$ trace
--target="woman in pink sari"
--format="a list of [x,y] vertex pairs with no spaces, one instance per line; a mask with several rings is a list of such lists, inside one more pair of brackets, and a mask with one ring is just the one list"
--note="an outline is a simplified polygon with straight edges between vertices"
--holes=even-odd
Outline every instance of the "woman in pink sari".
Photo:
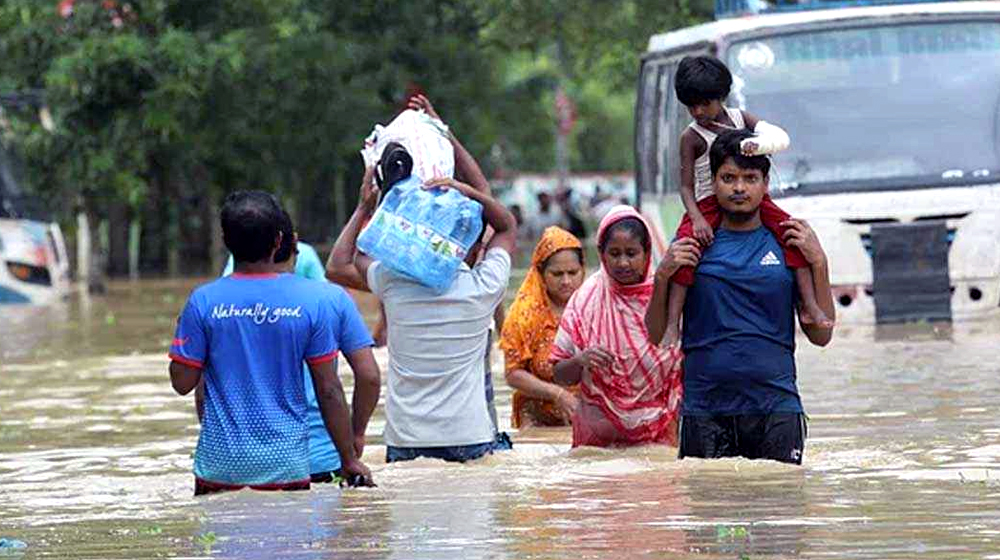
[[[573,446],[621,447],[656,443],[676,446],[678,417],[682,394],[681,354],[676,348],[664,348],[648,341],[643,317],[653,292],[653,269],[651,261],[650,228],[642,216],[630,206],[616,206],[602,221],[597,235],[602,265],[600,270],[589,277],[567,304],[551,351],[555,381],[565,385],[580,383],[580,404],[573,418]],[[681,266],[670,261],[660,266]]]

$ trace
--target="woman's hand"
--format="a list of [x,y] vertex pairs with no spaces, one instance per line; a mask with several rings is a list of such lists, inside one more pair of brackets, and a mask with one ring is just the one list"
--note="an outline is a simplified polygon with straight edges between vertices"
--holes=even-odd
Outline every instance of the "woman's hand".
[[554,402],[561,417],[568,422],[571,421],[576,411],[578,404],[578,398],[569,391],[564,389],[560,389],[560,392]]
[[595,368],[605,369],[609,369],[613,366],[615,359],[613,355],[607,350],[598,346],[594,346],[581,352],[574,358],[585,373],[590,371]]
[[684,238],[674,242],[668,249],[663,258],[659,264],[655,273],[657,281],[662,283],[666,282],[681,268],[685,266],[697,267],[701,257],[701,249],[698,241],[693,238]]

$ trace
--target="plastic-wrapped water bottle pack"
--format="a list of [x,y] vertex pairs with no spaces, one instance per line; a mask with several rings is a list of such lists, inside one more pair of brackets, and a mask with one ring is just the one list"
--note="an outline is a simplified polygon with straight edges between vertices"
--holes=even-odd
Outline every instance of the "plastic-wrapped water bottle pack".
[[402,274],[440,293],[446,291],[453,281],[459,267],[482,232],[482,205],[453,190],[426,190],[417,176],[413,175],[407,179],[393,185],[358,240],[358,248],[394,271]]

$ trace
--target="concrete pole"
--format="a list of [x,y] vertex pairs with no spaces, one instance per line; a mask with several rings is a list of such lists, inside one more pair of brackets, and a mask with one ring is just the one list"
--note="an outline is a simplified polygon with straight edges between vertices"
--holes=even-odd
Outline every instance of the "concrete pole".
[[77,262],[76,279],[81,292],[87,292],[89,288],[92,268],[92,246],[91,231],[88,216],[86,210],[82,210],[77,213]]

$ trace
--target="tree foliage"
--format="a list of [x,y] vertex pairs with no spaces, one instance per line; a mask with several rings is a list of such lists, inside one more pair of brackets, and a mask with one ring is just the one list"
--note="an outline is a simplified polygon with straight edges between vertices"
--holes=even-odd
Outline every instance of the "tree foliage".
[[241,188],[263,188],[277,193],[296,216],[303,238],[323,241],[334,234],[353,199],[361,168],[357,151],[374,123],[389,121],[413,89],[427,91],[441,114],[490,171],[547,170],[553,166],[554,120],[551,95],[556,84],[565,83],[578,106],[579,122],[574,140],[573,166],[581,170],[619,170],[631,166],[631,111],[638,56],[649,34],[694,20],[687,0],[665,6],[648,0],[584,1],[355,0],[351,2],[308,0],[153,0],[131,1],[76,0],[68,18],[55,0],[6,0],[0,7],[0,92],[41,90],[55,118],[55,131],[47,132],[28,112],[5,109],[4,145],[22,155],[32,190],[47,201],[58,219],[67,220],[79,207],[110,223],[111,270],[123,273],[124,227],[141,222],[144,269],[201,272],[213,256],[208,241],[216,222],[212,212],[225,192]]

